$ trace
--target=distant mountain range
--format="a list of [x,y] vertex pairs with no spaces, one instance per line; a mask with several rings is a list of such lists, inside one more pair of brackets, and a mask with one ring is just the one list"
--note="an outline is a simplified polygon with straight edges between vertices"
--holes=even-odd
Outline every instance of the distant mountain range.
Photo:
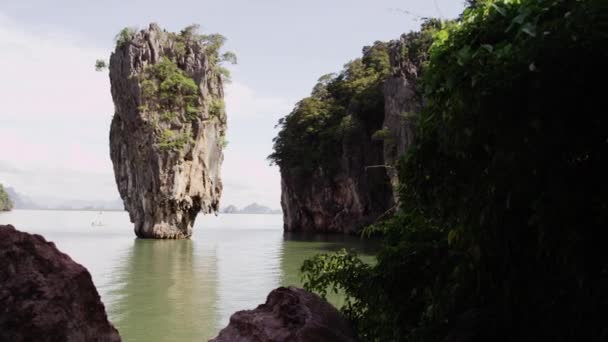
[[10,187],[5,189],[12,201],[15,209],[29,209],[52,210],[80,210],[103,211],[120,211],[124,210],[123,204],[122,200],[118,199],[112,201],[90,200],[56,200],[51,203],[42,203],[35,201],[28,197],[20,194]]
[[253,203],[241,209],[233,205],[229,205],[220,210],[221,213],[232,214],[280,214],[283,212],[279,209],[274,209],[255,203]]

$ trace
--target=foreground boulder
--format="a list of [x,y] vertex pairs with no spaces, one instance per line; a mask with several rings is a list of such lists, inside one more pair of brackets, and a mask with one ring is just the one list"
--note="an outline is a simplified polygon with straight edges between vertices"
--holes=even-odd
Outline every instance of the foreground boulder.
[[151,24],[147,29],[139,31],[125,29],[118,35],[116,48],[111,56],[109,65],[112,97],[115,105],[115,111],[110,130],[110,153],[119,192],[132,221],[135,225],[135,235],[144,238],[187,238],[191,236],[193,225],[198,212],[209,213],[217,212],[222,188],[220,174],[226,130],[226,117],[224,106],[223,80],[228,72],[219,64],[226,58],[235,57],[231,54],[218,55],[224,39],[221,35],[203,35],[196,33],[196,26],[184,29],[180,34],[163,31],[155,24]]
[[246,310],[237,312],[231,316],[229,325],[221,331],[218,336],[209,342],[264,342],[268,341],[321,342],[327,341],[337,342],[356,341],[354,333],[349,323],[339,311],[319,296],[295,287],[281,287],[274,290],[268,295],[266,303],[258,306],[255,310]]
[[14,342],[25,341],[104,341],[113,342],[121,340],[117,331],[107,319],[104,306],[87,270],[57,249],[52,242],[47,242],[43,237],[17,231],[12,225],[0,226],[0,341],[10,341]]

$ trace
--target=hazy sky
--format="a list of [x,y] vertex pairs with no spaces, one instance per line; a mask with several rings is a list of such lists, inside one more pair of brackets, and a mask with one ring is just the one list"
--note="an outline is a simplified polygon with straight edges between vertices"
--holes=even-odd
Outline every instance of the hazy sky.
[[239,64],[232,68],[233,82],[227,86],[228,142],[222,172],[224,187],[222,206],[230,204],[241,206],[255,202],[279,208],[280,178],[277,168],[269,166],[266,157],[271,151],[276,121],[288,112],[299,99],[308,95],[319,76],[340,70],[343,64],[359,56],[362,47],[375,41],[395,39],[402,33],[417,29],[420,23],[416,16],[439,16],[452,19],[462,11],[464,0],[367,0],[310,0],[306,1],[246,0],[162,0],[39,0],[0,0],[0,182],[30,197],[49,201],[82,199],[113,200],[119,197],[114,180],[108,146],[109,127],[113,111],[107,72],[95,72],[93,66],[97,58],[108,58],[114,44],[112,37],[125,26],[144,27],[155,21],[168,30],[177,31],[191,23],[200,23],[203,32],[218,32],[229,38],[225,48],[238,54]]

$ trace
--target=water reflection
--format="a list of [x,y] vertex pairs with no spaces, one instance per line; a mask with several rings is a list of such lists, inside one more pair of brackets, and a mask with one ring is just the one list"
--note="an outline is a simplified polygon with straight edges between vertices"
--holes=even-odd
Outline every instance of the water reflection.
[[[283,234],[281,215],[205,215],[197,219],[193,240],[137,240],[133,239],[132,226],[125,211],[104,213],[104,227],[91,227],[90,222],[98,213],[91,212],[29,211],[17,210],[0,215],[0,223],[12,223],[22,230],[43,235],[48,239],[56,242],[57,246],[90,271],[111,320],[119,330],[124,341],[164,342],[169,341],[204,341],[216,335],[220,328],[226,325],[231,314],[238,310],[253,308],[264,302],[269,291],[281,285],[301,285],[300,268],[304,260],[317,254],[346,248],[355,250],[367,260],[373,261],[374,243],[351,236],[290,233]],[[330,296],[330,301],[340,306],[340,296]]]
[[[363,240],[358,237],[346,235],[331,235],[285,232],[283,236],[281,263],[282,275],[281,284],[285,286],[293,285],[301,287],[303,285],[300,270],[303,262],[317,254],[334,252],[342,249],[353,250],[367,263],[371,263],[375,260],[373,256],[377,250],[378,245],[377,241],[371,240]],[[329,293],[327,300],[340,308],[344,303],[344,295]]]
[[145,240],[135,239],[131,248],[126,251],[123,262],[118,265],[110,280],[115,284],[115,289],[111,290],[108,297],[113,301],[107,304],[109,316],[122,335],[124,341],[201,341],[211,337],[216,330],[217,324],[216,306],[217,300],[217,260],[214,248],[204,248],[200,251],[192,240]]

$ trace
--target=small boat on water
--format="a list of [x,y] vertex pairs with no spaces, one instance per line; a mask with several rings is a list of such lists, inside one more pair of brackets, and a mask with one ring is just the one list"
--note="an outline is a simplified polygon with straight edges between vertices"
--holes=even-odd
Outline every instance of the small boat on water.
[[99,227],[104,226],[104,225],[101,219],[102,217],[103,212],[100,211],[96,219],[92,221],[91,226],[94,227]]

